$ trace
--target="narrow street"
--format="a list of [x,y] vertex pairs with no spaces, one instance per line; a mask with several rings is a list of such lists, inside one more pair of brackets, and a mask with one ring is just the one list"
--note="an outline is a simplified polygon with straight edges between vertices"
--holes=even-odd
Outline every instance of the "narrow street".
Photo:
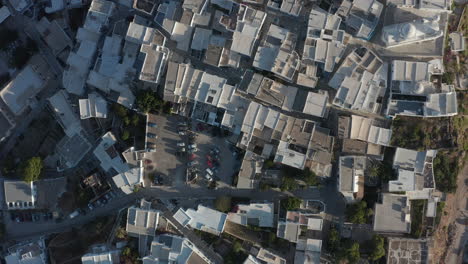
[[[115,198],[105,206],[97,208],[89,212],[85,215],[81,215],[72,219],[66,218],[62,221],[57,223],[52,222],[48,224],[31,222],[25,223],[16,223],[5,217],[5,221],[8,240],[23,240],[33,238],[42,235],[67,231],[74,226],[79,226],[91,221],[98,217],[117,213],[118,210],[136,203],[139,199],[144,198],[148,200],[155,199],[214,199],[221,196],[244,197],[257,201],[269,201],[284,198],[289,194],[273,190],[266,191],[243,189],[235,189],[231,187],[220,188],[216,190],[212,190],[205,188],[195,188],[187,186],[167,187],[161,186],[159,187],[145,188],[136,193]],[[293,194],[303,199],[320,200],[326,204],[326,213],[331,217],[338,219],[342,219],[345,207],[344,201],[337,192],[336,187],[331,184],[321,188],[317,188],[301,190],[297,190]]]

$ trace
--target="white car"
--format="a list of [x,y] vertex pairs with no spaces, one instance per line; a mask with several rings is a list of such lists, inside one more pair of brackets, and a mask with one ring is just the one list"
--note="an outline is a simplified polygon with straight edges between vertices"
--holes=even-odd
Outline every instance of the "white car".
[[189,162],[186,164],[190,167],[196,165],[198,165],[200,163],[196,160]]
[[206,178],[210,181],[212,181],[213,180],[214,172],[209,168],[206,169],[206,174],[205,178]]
[[196,149],[197,148],[197,144],[191,144],[187,147],[190,149]]
[[212,180],[213,182],[213,178],[207,173],[205,176],[206,179],[211,182]]
[[185,147],[185,143],[183,142],[178,142],[177,145],[179,147]]

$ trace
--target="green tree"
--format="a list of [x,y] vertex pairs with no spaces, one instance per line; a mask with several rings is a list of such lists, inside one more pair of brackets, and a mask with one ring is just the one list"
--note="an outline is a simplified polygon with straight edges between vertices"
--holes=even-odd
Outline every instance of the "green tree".
[[366,223],[368,219],[373,213],[373,211],[367,209],[367,204],[364,200],[359,202],[348,206],[346,210],[346,214],[349,221],[356,224],[362,224]]
[[122,120],[124,124],[125,127],[128,127],[130,125],[130,121],[131,122],[129,117],[127,116],[126,116],[122,118]]
[[294,178],[293,178],[289,176],[284,176],[283,175],[282,180],[280,187],[281,191],[285,191],[294,190],[298,188],[298,185]]
[[383,237],[378,235],[374,235],[372,239],[372,250],[369,256],[370,260],[375,261],[376,261],[385,256],[384,239]]
[[121,136],[121,139],[124,141],[128,140],[130,137],[130,132],[128,130],[124,130]]
[[144,91],[139,94],[138,95],[136,99],[136,103],[139,109],[144,112],[147,113],[147,112],[159,110],[163,103],[154,92],[148,91]]
[[22,163],[22,169],[21,169],[23,176],[23,180],[26,182],[30,182],[37,181],[40,177],[43,166],[42,158],[38,157],[34,157]]
[[345,250],[346,258],[350,264],[355,263],[360,260],[359,243],[355,242],[354,242]]
[[121,255],[125,257],[128,257],[132,255],[132,251],[129,247],[125,247],[122,251]]
[[303,174],[303,178],[305,183],[310,186],[316,186],[320,183],[319,182],[317,175],[312,171],[308,168],[305,168]]
[[233,244],[233,247],[232,248],[235,253],[239,253],[242,249],[242,244],[237,240],[235,240]]
[[330,252],[334,252],[339,249],[340,245],[340,236],[338,230],[335,228],[331,228],[330,231],[328,238],[328,247],[330,251]]
[[231,197],[227,196],[221,196],[217,198],[216,199],[214,203],[215,209],[222,212],[226,212],[230,211],[231,207]]
[[264,166],[266,169],[270,169],[271,168],[275,166],[273,165],[275,165],[273,160],[269,159],[264,162]]
[[172,107],[172,104],[170,102],[166,101],[165,103],[164,101],[163,108],[163,113],[166,114],[171,114],[172,110],[171,111]]
[[116,237],[120,239],[125,239],[127,237],[127,233],[125,229],[121,227],[119,227],[116,231]]
[[132,114],[131,123],[133,126],[138,126],[138,124],[140,119],[138,114],[134,114],[133,116]]
[[127,108],[126,108],[123,106],[119,104],[115,103],[113,106],[113,110],[118,117],[123,118],[128,116],[128,112]]
[[282,207],[287,210],[295,210],[299,208],[302,202],[302,200],[296,197],[290,196],[287,198],[282,200],[281,203]]

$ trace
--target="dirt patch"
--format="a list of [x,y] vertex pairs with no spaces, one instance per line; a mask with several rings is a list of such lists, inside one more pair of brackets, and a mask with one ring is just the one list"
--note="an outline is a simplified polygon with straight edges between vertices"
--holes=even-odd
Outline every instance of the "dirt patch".
[[104,218],[99,218],[92,222],[83,226],[78,229],[72,229],[71,231],[59,234],[49,241],[49,252],[52,263],[81,263],[81,256],[86,253],[91,245],[105,242],[108,236],[102,234],[110,234],[116,217],[102,217]]
[[227,221],[225,227],[224,232],[225,232],[241,240],[245,240],[250,242],[254,244],[260,244],[262,235],[261,232],[257,232],[249,229],[248,228],[238,224]]
[[457,181],[457,191],[453,194],[448,194],[447,197],[445,207],[438,227],[434,235],[434,245],[432,249],[433,255],[433,263],[461,263],[461,255],[457,256],[454,252],[464,252],[457,250],[461,247],[463,247],[461,239],[464,231],[464,226],[456,221],[458,219],[464,217],[463,212],[466,210],[468,193],[468,189],[466,185],[468,180],[468,164],[459,173]]

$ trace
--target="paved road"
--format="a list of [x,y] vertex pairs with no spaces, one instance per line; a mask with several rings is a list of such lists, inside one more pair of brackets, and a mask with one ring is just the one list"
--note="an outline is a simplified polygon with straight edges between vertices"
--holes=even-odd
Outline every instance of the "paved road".
[[[83,216],[79,216],[73,219],[65,219],[59,223],[52,223],[47,224],[41,223],[19,223],[13,222],[9,219],[5,219],[8,240],[22,240],[36,237],[42,235],[66,231],[72,227],[82,225],[93,220],[97,217],[115,213],[120,209],[135,203],[137,199],[145,198],[148,199],[214,199],[220,196],[226,196],[247,197],[253,200],[267,200],[269,201],[285,197],[289,194],[273,190],[266,191],[254,190],[243,190],[230,188],[226,187],[215,190],[210,190],[202,187],[196,188],[188,186],[178,186],[176,187],[159,187],[145,188],[136,193],[116,198],[103,207],[97,208]],[[345,208],[344,202],[341,198],[334,185],[332,184],[319,189],[295,190],[294,195],[304,199],[315,199],[324,201],[326,204],[326,213],[335,218],[341,219]]]

